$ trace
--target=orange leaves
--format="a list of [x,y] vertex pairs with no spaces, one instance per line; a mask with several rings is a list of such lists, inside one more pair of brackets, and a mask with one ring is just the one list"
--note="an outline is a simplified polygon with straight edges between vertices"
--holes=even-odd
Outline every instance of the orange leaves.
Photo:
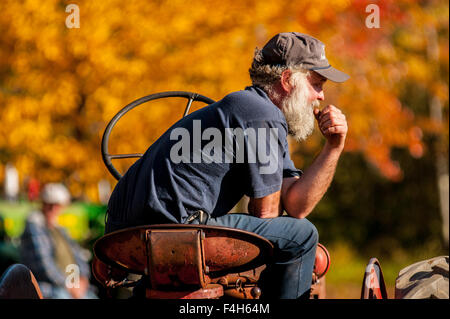
[[[434,28],[438,35],[439,57],[448,55],[448,23],[445,27],[441,21],[448,20],[448,4],[444,1],[434,1],[423,7],[412,1],[385,1],[378,3],[381,14],[380,29],[366,29],[362,23],[364,18],[363,10],[371,1],[354,1],[352,6],[348,7],[346,11],[337,15],[342,23],[335,26],[336,35],[332,37],[333,43],[340,51],[338,58],[342,60],[352,78],[340,88],[338,100],[343,109],[348,112],[349,126],[349,134],[346,150],[360,150],[387,177],[394,180],[401,178],[401,167],[390,156],[390,148],[407,148],[412,157],[422,157],[426,149],[423,140],[424,134],[436,134],[448,136],[447,130],[441,125],[448,121],[448,113],[442,124],[433,123],[428,118],[431,97],[438,98],[443,108],[448,108],[448,80],[442,80],[448,77],[448,62],[443,59],[431,61],[429,57],[430,44],[427,29]],[[417,89],[408,89],[412,82]],[[409,92],[409,96],[402,96],[404,91]]]
[[[330,63],[352,76],[345,84],[326,84],[325,103],[335,104],[343,110],[350,122],[346,151],[361,151],[387,178],[401,178],[401,168],[389,157],[392,147],[408,148],[412,156],[421,157],[426,150],[422,140],[427,133],[448,135],[448,129],[417,112],[416,101],[406,103],[400,94],[411,79],[427,93],[438,98],[444,109],[448,109],[448,42],[448,4],[444,1],[432,1],[430,5],[421,7],[416,1],[380,1],[381,29],[369,29],[365,27],[366,7],[371,1],[348,0],[318,1],[199,1],[79,1],[80,15],[80,29],[68,29],[65,25],[65,6],[70,2],[32,0],[23,2],[6,0],[0,2],[0,27],[2,34],[0,41],[0,152],[2,162],[12,161],[20,164],[22,177],[35,174],[45,179],[63,178],[77,195],[87,192],[94,201],[97,182],[106,177],[112,181],[100,158],[100,139],[107,122],[124,106],[137,98],[156,92],[174,90],[194,91],[217,100],[232,91],[242,89],[250,83],[248,71],[255,47],[261,48],[268,39],[278,32],[297,31],[311,34],[324,42]],[[111,141],[113,151],[142,152],[166,129],[181,117],[186,100],[144,106],[134,115],[130,113]],[[439,57],[435,62],[427,60],[425,26],[437,28]],[[319,140],[314,138],[302,149],[314,154],[320,146]],[[302,162],[298,154],[298,166]]]

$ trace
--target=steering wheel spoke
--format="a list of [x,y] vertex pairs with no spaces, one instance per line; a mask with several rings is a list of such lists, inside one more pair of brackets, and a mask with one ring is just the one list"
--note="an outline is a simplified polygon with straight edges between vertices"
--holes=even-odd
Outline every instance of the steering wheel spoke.
[[111,159],[117,159],[134,158],[139,158],[143,156],[143,154],[141,153],[136,153],[132,154],[116,154],[112,155],[108,154],[106,155]]

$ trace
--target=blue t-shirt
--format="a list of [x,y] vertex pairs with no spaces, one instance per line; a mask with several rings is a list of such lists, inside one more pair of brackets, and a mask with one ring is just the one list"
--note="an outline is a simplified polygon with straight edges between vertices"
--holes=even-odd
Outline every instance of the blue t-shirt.
[[124,176],[120,179],[111,195],[108,207],[108,222],[110,231],[133,226],[153,223],[159,217],[165,217],[169,222],[184,223],[187,217],[198,210],[202,210],[214,217],[222,216],[230,211],[244,195],[254,198],[261,198],[280,190],[284,177],[300,176],[302,172],[296,169],[290,157],[287,140],[287,125],[283,113],[273,104],[264,91],[256,87],[248,87],[244,90],[229,94],[221,100],[192,113],[178,121],[150,146],[143,156],[130,167]]

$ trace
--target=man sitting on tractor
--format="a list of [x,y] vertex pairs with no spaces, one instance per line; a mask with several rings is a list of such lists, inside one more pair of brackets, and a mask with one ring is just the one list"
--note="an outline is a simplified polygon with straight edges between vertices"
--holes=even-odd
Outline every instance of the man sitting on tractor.
[[[327,79],[336,82],[347,81],[348,76],[329,65],[322,42],[306,34],[291,32],[277,34],[261,50],[257,49],[249,72],[253,84],[241,91],[230,93],[222,99],[183,118],[166,131],[126,173],[118,182],[109,200],[106,233],[132,226],[171,223],[202,224],[235,228],[253,232],[270,240],[275,245],[274,262],[267,266],[260,278],[261,298],[309,298],[318,234],[314,225],[306,219],[323,196],[332,181],[339,158],[343,150],[347,131],[347,123],[344,114],[335,106],[329,105],[319,111],[319,102],[324,100],[323,86]],[[303,172],[295,167],[290,157],[287,136],[291,135],[298,141],[303,141],[313,132],[315,120],[327,141],[320,153],[309,168]],[[244,195],[249,197],[248,214],[228,214]]]

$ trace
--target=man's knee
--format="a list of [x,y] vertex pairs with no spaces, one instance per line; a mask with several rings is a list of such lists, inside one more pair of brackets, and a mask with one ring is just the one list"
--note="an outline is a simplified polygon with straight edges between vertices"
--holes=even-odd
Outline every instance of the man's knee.
[[314,224],[312,224],[309,220],[305,219],[306,218],[300,219],[292,218],[293,228],[295,229],[295,233],[299,241],[304,242],[308,242],[314,245],[316,245],[318,242],[319,235],[317,229]]
[[313,254],[317,246],[319,237],[317,229],[309,220],[305,219],[300,219],[292,218],[291,223],[292,223],[291,227],[292,240],[295,245],[291,246],[291,253],[297,256],[303,256],[309,253]]
[[315,250],[318,242],[318,232],[315,226],[311,222],[306,219],[298,219],[290,217],[285,218],[287,219],[283,219],[282,229],[284,240],[278,242],[282,257],[288,259],[297,258]]
[[319,238],[319,234],[317,229],[314,224],[312,224],[309,220],[308,222],[309,226],[311,235],[311,240],[314,244],[316,246],[318,242]]

